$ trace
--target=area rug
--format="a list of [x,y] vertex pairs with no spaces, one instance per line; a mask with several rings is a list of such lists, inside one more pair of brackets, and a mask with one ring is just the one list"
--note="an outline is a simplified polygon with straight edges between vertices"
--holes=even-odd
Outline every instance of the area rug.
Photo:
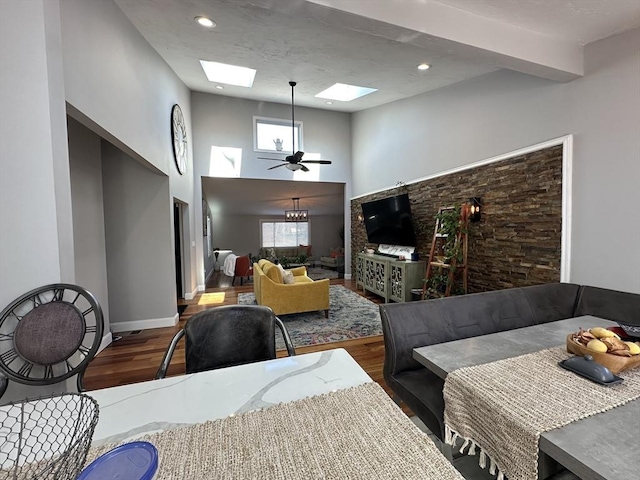
[[198,305],[221,304],[224,302],[225,296],[225,292],[212,292],[208,293],[203,293],[198,301]]
[[[279,316],[285,325],[295,347],[336,342],[370,336],[381,335],[382,331],[379,309],[377,305],[354,292],[341,285],[330,285],[330,307],[328,319],[324,317],[324,313],[319,311]],[[254,293],[239,293],[238,298],[238,304],[256,304]],[[277,329],[277,349],[285,348],[280,333]]]
[[319,268],[315,268],[307,268],[307,276],[313,280],[318,280],[327,278],[330,279],[335,279],[340,277],[337,271],[327,269]]

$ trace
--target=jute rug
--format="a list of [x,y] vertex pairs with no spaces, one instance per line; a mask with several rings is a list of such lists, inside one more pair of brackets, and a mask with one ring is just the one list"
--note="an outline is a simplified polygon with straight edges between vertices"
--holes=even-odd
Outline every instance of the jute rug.
[[[341,285],[330,285],[330,302],[329,319],[325,318],[323,312],[309,312],[279,316],[285,325],[295,347],[328,343],[382,334],[379,306]],[[255,297],[253,293],[240,293],[238,297],[238,304],[255,304]],[[276,328],[278,349],[284,348],[284,344],[281,339],[280,332]]]
[[[371,382],[359,386],[217,420],[146,436],[141,439],[153,443],[159,451],[159,467],[156,480],[221,479],[307,480],[311,479],[360,480],[382,479],[429,480],[464,480],[440,452],[433,442],[410,421],[378,384]],[[87,462],[117,446],[113,444],[90,450]]]
[[491,474],[497,473],[500,480],[505,476],[512,480],[537,480],[538,442],[542,433],[613,408],[640,397],[640,368],[618,374],[625,380],[621,384],[612,386],[601,386],[557,366],[558,362],[571,356],[564,346],[545,350],[517,357],[453,371],[446,377],[444,389],[445,411],[445,441],[454,446],[457,437],[461,437],[464,441],[461,451],[469,447],[468,454],[472,455],[479,449],[479,463],[482,468],[489,464]]

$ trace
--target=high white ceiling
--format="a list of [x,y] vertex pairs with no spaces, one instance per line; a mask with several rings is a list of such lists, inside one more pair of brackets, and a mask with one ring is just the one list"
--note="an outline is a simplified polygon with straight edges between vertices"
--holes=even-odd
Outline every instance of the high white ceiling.
[[[290,80],[296,81],[296,105],[348,112],[354,112],[416,95],[503,68],[507,68],[557,81],[568,81],[582,75],[583,45],[640,25],[640,0],[422,0],[115,0],[125,15],[191,90],[251,99],[289,104],[291,99]],[[304,194],[296,194],[298,182],[278,182],[277,188],[267,181],[203,179],[203,191],[213,209],[221,208],[232,214],[280,214],[291,205],[291,197],[300,195],[302,205],[313,214],[341,213],[345,204],[342,185],[304,182]],[[207,80],[199,63],[200,59],[256,68],[257,74],[252,89],[228,86],[220,90]],[[313,96],[336,82],[378,88],[377,92],[350,102],[333,102],[332,106]],[[207,29],[195,23],[194,18],[200,15],[208,16],[218,24],[214,29]],[[415,67],[422,62],[431,63],[432,69],[420,73]]]
[[[413,96],[501,68],[510,68],[558,80],[570,80],[580,74],[582,45],[640,25],[640,0],[440,0],[436,2],[428,0],[115,0],[123,12],[189,88],[193,90],[256,100],[290,103],[289,80],[297,81],[296,105],[352,112]],[[207,80],[199,63],[200,59],[256,68],[257,72],[253,88],[227,86],[221,91]],[[331,106],[313,96],[337,82],[377,88],[377,92],[351,102],[334,102]],[[206,15],[218,23],[214,29],[207,29],[195,23],[194,16]],[[424,61],[433,66],[426,72],[417,71],[416,66]]]

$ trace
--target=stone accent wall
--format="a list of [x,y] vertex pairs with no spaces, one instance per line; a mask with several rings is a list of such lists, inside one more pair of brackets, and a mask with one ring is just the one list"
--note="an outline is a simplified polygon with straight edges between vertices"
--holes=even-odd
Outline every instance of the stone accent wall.
[[[481,197],[483,202],[482,219],[478,222],[469,223],[468,284],[470,293],[539,284],[560,281],[560,271],[562,215],[562,146],[557,146],[456,173],[394,188],[351,201],[352,235],[352,259],[367,246],[376,249],[377,245],[368,244],[364,224],[359,222],[362,203],[407,192],[411,202],[412,213],[416,229],[418,245],[416,249],[424,260],[428,259],[435,223],[435,215],[440,207],[466,202],[471,197]],[[352,272],[356,271],[353,263]]]

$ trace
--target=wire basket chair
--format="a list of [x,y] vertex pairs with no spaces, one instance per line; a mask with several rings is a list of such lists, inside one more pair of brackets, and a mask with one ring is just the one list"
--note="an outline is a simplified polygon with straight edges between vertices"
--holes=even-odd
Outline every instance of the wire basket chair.
[[97,422],[99,414],[98,404],[93,398],[84,394],[69,393],[11,403],[0,407],[0,480],[49,480],[75,480],[83,468]]

